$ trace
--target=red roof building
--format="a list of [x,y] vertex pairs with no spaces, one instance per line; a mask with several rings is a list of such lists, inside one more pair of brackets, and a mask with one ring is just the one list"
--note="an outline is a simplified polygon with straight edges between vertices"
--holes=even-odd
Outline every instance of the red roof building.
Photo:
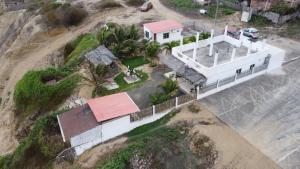
[[174,20],[164,20],[156,22],[148,23],[147,23],[143,25],[144,27],[144,38],[149,40],[151,41],[155,41],[161,44],[173,41],[177,41],[181,39],[182,37],[181,33],[183,29],[183,25],[180,23]]
[[163,20],[161,21],[149,23],[144,24],[144,27],[148,29],[153,33],[157,33],[166,32],[171,30],[183,28],[183,25],[180,23],[174,20]]
[[119,93],[107,96],[97,98],[89,100],[88,103],[73,109],[61,114],[57,117],[63,139],[65,141],[70,139],[75,136],[79,135],[100,125],[101,125],[101,122],[109,120],[127,115],[134,113],[141,111],[140,110],[127,93],[123,92],[124,93]]
[[89,100],[88,104],[92,111],[97,121],[99,122],[119,117],[133,113],[140,111],[140,110],[130,97],[126,92],[122,92],[124,93],[119,93],[107,96],[97,98]]

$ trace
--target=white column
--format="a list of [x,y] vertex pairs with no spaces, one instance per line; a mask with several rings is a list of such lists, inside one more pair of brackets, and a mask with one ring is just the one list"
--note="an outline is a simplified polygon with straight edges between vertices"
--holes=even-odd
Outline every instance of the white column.
[[193,55],[193,60],[195,61],[196,60],[197,50],[197,43],[194,44]]
[[210,43],[209,56],[212,56],[213,54],[213,37],[214,31],[212,28],[211,32]]
[[236,46],[234,46],[232,51],[231,60],[232,62],[234,60],[236,53]]
[[178,97],[176,97],[175,100],[175,107],[178,108]]
[[200,92],[200,89],[199,84],[196,88],[196,100],[198,100],[198,96]]
[[[196,44],[198,45],[199,41],[200,34],[201,33],[197,32],[196,37]],[[198,46],[197,46],[197,47],[198,47]]]
[[250,46],[249,44],[247,54],[250,54],[252,49],[252,42],[250,42]]
[[183,36],[181,36],[180,43],[180,50],[182,53],[183,40]]
[[156,113],[155,105],[152,106],[152,109],[153,113],[152,111],[153,115]]
[[241,45],[242,45],[242,41],[243,31],[241,29],[239,39]]
[[215,52],[214,59],[214,66],[213,64],[214,68],[217,64],[218,60],[218,52]]
[[225,28],[224,35],[227,35],[228,29],[228,25],[226,24]]
[[263,39],[262,44],[262,49],[264,49],[266,45],[266,39]]

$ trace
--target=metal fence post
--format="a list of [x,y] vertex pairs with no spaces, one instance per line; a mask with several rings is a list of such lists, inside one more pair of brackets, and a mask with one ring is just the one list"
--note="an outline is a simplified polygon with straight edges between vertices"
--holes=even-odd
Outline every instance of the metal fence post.
[[156,112],[154,111],[156,111],[155,109],[155,105],[152,106],[152,110],[153,116]]
[[176,97],[175,100],[175,108],[179,107],[178,106],[178,97]]

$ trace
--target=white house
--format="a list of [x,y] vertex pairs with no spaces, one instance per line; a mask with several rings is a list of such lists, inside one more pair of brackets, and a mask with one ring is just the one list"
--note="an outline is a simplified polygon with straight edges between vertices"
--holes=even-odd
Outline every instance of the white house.
[[147,23],[143,25],[144,27],[144,38],[152,41],[156,41],[161,44],[173,41],[176,41],[181,39],[181,33],[183,29],[183,25],[180,23],[174,20],[164,20],[156,22],[148,23]]
[[255,42],[251,42],[241,34],[240,38],[236,39],[227,35],[227,25],[224,34],[218,36],[214,36],[214,31],[211,32],[211,37],[205,40],[199,40],[199,33],[196,34],[196,42],[183,45],[183,40],[181,39],[180,46],[172,48],[172,54],[173,58],[170,58],[164,62],[175,71],[180,78],[187,82],[185,91],[189,92],[195,89],[194,91],[202,92],[206,92],[210,90],[219,91],[221,88],[224,89],[250,79],[254,77],[281,67],[285,55],[285,51],[277,47],[267,44],[266,40]]
[[80,154],[96,145],[109,140],[126,133],[135,128],[140,126],[154,121],[164,116],[167,112],[156,114],[154,107],[152,116],[146,117],[140,120],[136,121],[132,121],[130,117],[132,113],[140,112],[140,110],[127,93],[124,92],[97,98],[89,100],[86,104],[70,110],[61,114],[57,116],[60,129],[63,140],[65,142],[69,141],[76,155],[80,155]]

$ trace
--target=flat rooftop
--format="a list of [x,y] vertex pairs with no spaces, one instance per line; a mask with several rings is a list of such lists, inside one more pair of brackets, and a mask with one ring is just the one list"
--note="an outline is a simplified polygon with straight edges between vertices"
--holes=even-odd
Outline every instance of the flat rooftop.
[[[219,54],[218,57],[218,64],[220,64],[225,63],[230,61],[232,52],[234,46],[231,44],[224,41],[221,42],[215,43],[214,42],[213,51],[213,55],[211,56],[209,56],[209,50],[210,46],[209,45],[205,47],[197,48],[196,59],[197,62],[202,65],[208,67],[212,67],[214,63],[214,55],[217,50]],[[244,46],[240,46],[242,47],[236,48],[236,53],[235,58],[242,57],[243,57],[247,55],[248,48]],[[191,58],[193,57],[193,48],[192,50],[188,50],[181,53]]]

